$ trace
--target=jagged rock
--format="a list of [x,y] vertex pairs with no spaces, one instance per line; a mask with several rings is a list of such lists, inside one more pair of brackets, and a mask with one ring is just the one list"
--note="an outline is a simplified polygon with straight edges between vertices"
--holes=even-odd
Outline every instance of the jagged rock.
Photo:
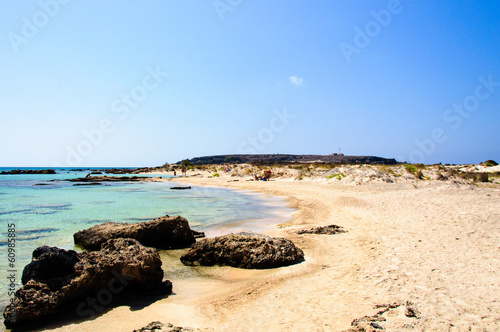
[[403,304],[396,302],[392,302],[394,303],[380,304],[376,305],[375,304],[374,309],[381,309],[376,314],[376,316],[379,316],[385,313],[391,309],[397,308],[401,306]]
[[367,331],[364,327],[360,326],[357,326],[353,327],[343,331],[344,332],[365,332]]
[[52,289],[60,288],[65,281],[65,277],[72,275],[75,271],[75,265],[79,260],[75,251],[71,250],[67,251],[56,247],[43,246],[33,250],[32,261],[24,268],[22,278],[22,284],[26,284],[30,280],[32,280],[47,284]]
[[340,226],[334,225],[331,225],[327,226],[322,226],[313,228],[306,230],[301,230],[296,233],[298,234],[323,234],[332,235],[340,233],[345,233],[346,231]]
[[74,243],[82,247],[91,250],[98,250],[103,242],[113,238],[132,238],[138,240],[142,245],[155,248],[162,249],[183,248],[188,247],[196,241],[192,231],[186,219],[180,216],[169,216],[167,215],[153,220],[134,224],[111,222],[106,222],[78,232],[74,234]]
[[420,318],[421,314],[420,312],[412,302],[407,301],[406,303],[405,314],[407,317]]
[[383,329],[381,330],[385,329],[379,324],[375,322],[371,322],[370,325],[372,327],[376,329]]
[[[375,315],[369,316],[364,316],[360,318],[354,319],[351,323],[352,328],[342,331],[345,332],[372,332],[378,330],[384,330],[385,328],[377,322],[386,322],[387,320],[383,315],[390,310],[405,306],[405,315],[409,318],[420,318],[420,313],[412,302],[407,301],[402,303],[400,302],[396,302],[392,303],[375,305],[373,309],[381,309]],[[409,326],[407,323],[405,326]]]
[[205,238],[205,234],[204,232],[200,232],[198,231],[192,230],[193,236],[196,238]]
[[301,249],[297,248],[290,240],[283,238],[276,238],[256,234],[240,233],[204,239],[192,245],[191,249],[181,257],[182,263],[186,265],[200,265],[204,266],[221,265],[252,269],[261,269],[272,268],[294,264],[304,260],[304,255]]
[[[93,317],[106,306],[112,303],[114,298],[125,291],[143,294],[171,294],[172,288],[170,281],[163,281],[163,271],[161,267],[162,262],[156,249],[144,247],[137,241],[133,239],[112,239],[105,243],[100,251],[76,253],[53,247],[42,247],[35,250],[33,254],[33,262],[28,265],[23,273],[23,286],[16,292],[11,305],[4,310],[4,323],[7,328],[12,328],[34,323],[39,324],[46,318],[54,315],[68,308],[75,307],[77,313],[83,317],[89,316]],[[55,268],[56,263],[61,262],[62,268]]]
[[185,328],[177,326],[175,326],[169,323],[165,324],[161,322],[157,321],[155,321],[140,329],[134,330],[134,332],[183,332],[194,331],[193,329],[189,328]]
[[378,322],[385,321],[387,320],[383,317],[379,315],[375,315],[371,316],[364,316],[360,318],[355,319],[351,322],[351,326],[359,326],[369,324],[372,322]]

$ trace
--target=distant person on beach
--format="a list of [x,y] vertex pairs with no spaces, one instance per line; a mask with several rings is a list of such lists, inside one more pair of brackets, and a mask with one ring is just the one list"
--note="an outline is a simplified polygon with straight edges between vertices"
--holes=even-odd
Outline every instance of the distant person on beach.
[[176,176],[176,171],[174,169],[174,176]]
[[186,174],[187,171],[186,168],[182,168],[182,174],[185,176],[187,176],[187,172]]

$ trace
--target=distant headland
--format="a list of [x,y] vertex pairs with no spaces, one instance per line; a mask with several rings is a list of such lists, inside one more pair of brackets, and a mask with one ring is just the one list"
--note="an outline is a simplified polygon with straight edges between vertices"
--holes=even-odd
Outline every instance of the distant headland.
[[[379,164],[394,165],[399,163],[393,158],[391,159],[373,156],[347,156],[343,154],[334,153],[329,155],[303,155],[281,154],[238,154],[220,155],[197,157],[187,160],[194,165],[213,164],[220,164],[229,163],[236,164],[251,163],[255,164],[304,163],[321,163],[344,164]],[[178,164],[182,164],[181,160]]]

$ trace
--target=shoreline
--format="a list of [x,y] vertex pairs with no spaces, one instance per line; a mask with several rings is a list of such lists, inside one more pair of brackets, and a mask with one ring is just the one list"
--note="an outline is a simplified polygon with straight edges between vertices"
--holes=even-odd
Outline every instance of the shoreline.
[[[169,278],[169,267],[165,266],[165,277],[173,282],[175,295],[158,301],[140,310],[132,310],[127,306],[117,307],[91,321],[67,325],[51,331],[91,331],[107,329],[118,331],[132,331],[155,321],[199,329],[203,331],[296,330],[340,331],[350,328],[353,319],[376,314],[379,310],[374,307],[382,304],[412,302],[419,311],[418,317],[408,317],[401,307],[388,310],[380,324],[389,330],[441,330],[494,329],[500,327],[500,292],[498,271],[500,267],[498,248],[500,213],[497,202],[500,197],[498,186],[452,186],[437,184],[417,187],[409,183],[369,183],[357,186],[311,180],[305,181],[278,180],[266,182],[235,181],[229,176],[213,177],[179,177],[166,180],[170,181],[254,191],[286,198],[288,205],[298,210],[289,221],[265,232],[269,235],[290,238],[306,255],[304,263],[272,270],[244,270],[226,267],[204,267],[190,268],[191,278]],[[297,235],[298,230],[333,224],[346,228],[347,233],[332,235]],[[170,253],[175,258],[180,252]]]

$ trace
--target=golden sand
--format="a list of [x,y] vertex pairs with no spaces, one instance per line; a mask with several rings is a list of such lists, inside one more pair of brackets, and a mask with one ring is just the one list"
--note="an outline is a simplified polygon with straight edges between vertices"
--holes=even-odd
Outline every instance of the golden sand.
[[[51,329],[55,331],[132,331],[155,320],[208,331],[340,331],[350,328],[352,319],[377,314],[376,305],[411,301],[418,310],[418,318],[405,316],[404,305],[390,310],[382,315],[385,321],[377,322],[388,331],[500,331],[500,191],[498,185],[462,184],[439,181],[370,182],[359,185],[318,178],[307,178],[301,181],[286,178],[265,182],[246,181],[249,177],[231,177],[228,173],[209,178],[210,172],[174,180],[185,184],[228,187],[240,190],[250,190],[286,198],[289,205],[298,210],[290,221],[265,232],[270,235],[287,237],[304,251],[306,260],[302,264],[265,271],[236,269],[227,267],[183,267],[177,260],[183,250],[163,254],[165,277],[173,282],[175,294],[140,309],[123,306],[115,308],[95,319]],[[349,232],[333,235],[297,235],[298,230],[329,224],[343,226]]]

